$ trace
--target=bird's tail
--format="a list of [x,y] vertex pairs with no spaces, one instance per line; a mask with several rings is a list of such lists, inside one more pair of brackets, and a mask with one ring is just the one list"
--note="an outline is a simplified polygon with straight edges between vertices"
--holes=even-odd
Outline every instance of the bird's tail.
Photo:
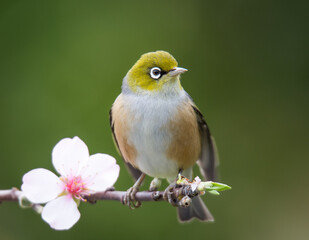
[[178,217],[180,222],[188,222],[194,219],[195,218],[199,219],[201,221],[209,222],[213,222],[214,220],[213,216],[212,215],[202,200],[199,196],[192,198],[192,202],[189,207],[184,208],[178,207]]

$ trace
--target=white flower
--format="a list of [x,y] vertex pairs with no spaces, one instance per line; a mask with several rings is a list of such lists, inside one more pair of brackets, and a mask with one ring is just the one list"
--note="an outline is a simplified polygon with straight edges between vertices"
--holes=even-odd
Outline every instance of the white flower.
[[80,219],[80,214],[76,200],[82,199],[81,195],[93,193],[97,191],[104,191],[108,188],[113,186],[119,175],[119,168],[114,158],[106,154],[96,154],[89,156],[89,152],[85,143],[77,137],[72,138],[67,138],[63,139],[57,143],[52,152],[52,162],[55,168],[62,177],[57,177],[55,174],[48,170],[40,168],[31,170],[23,176],[23,183],[21,188],[25,195],[31,202],[39,204],[47,203],[43,209],[42,214],[42,218],[53,228],[57,230],[65,230],[70,228]]

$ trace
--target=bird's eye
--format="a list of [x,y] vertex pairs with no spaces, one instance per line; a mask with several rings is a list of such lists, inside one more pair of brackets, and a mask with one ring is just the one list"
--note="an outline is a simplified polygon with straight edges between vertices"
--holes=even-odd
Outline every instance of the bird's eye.
[[151,78],[155,79],[156,80],[160,78],[161,76],[161,69],[157,67],[153,67],[150,71],[150,74]]

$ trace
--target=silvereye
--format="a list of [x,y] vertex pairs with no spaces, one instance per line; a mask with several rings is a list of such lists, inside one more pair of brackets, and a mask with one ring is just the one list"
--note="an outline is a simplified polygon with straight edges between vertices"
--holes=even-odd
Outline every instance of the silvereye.
[[[113,104],[110,113],[110,121],[114,139],[118,149],[132,174],[137,181],[133,187],[128,190],[126,198],[128,206],[134,201],[134,197],[146,174],[154,178],[151,185],[151,190],[155,190],[160,184],[160,179],[166,179],[171,183],[181,174],[190,179],[192,178],[192,168],[197,162],[206,181],[214,181],[217,156],[215,144],[208,127],[201,113],[180,83],[180,75],[188,70],[179,67],[174,57],[166,51],[157,51],[144,54],[140,58],[128,72],[122,81],[122,91]],[[179,221],[189,221],[194,218],[204,221],[213,221],[214,219],[200,197],[194,197],[191,205],[187,208],[178,208]],[[138,207],[141,203],[135,202],[133,206]]]

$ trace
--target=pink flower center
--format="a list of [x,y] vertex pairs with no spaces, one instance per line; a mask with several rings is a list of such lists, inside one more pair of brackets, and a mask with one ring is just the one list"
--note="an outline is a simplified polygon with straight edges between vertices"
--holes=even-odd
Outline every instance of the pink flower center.
[[70,194],[75,197],[80,198],[80,194],[84,192],[86,189],[85,184],[80,176],[76,177],[67,178],[63,179],[63,181],[65,185],[65,190]]

